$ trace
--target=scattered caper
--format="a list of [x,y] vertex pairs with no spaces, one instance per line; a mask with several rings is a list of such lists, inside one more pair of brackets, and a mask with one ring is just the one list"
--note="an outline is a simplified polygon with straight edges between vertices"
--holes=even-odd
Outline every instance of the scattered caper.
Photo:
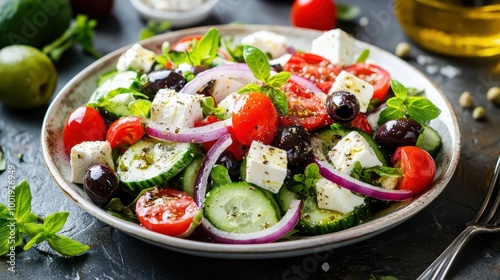
[[500,87],[492,87],[488,90],[487,95],[487,99],[496,105],[500,105]]
[[464,91],[461,95],[459,99],[459,104],[464,108],[472,108],[474,105],[474,101],[471,94],[467,91]]
[[401,58],[405,58],[409,56],[410,52],[410,44],[406,42],[400,42],[396,47],[395,51],[395,55]]
[[472,115],[473,119],[476,120],[482,120],[486,117],[486,113],[485,109],[481,106],[478,106],[473,110]]

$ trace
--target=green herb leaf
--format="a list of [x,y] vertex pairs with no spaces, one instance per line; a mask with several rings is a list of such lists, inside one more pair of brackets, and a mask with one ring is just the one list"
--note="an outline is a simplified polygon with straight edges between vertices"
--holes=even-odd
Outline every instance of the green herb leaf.
[[170,29],[171,25],[172,24],[168,21],[164,21],[160,22],[151,20],[149,20],[146,25],[146,27],[142,29],[139,36],[139,40],[143,40],[165,32]]
[[9,210],[6,205],[0,203],[0,222],[11,219],[13,217],[10,214]]
[[67,218],[70,214],[67,212],[55,212],[46,217],[46,218],[43,225],[44,229],[44,231],[50,234],[54,234],[61,230],[66,222]]
[[250,69],[255,77],[259,80],[263,82],[267,82],[267,81],[270,76],[271,67],[268,60],[267,56],[259,49],[253,46],[245,45],[243,48],[243,53],[244,59]]
[[18,223],[29,222],[30,218],[31,210],[31,204],[32,196],[30,191],[30,187],[27,181],[23,180],[15,187],[15,202],[14,217]]
[[9,223],[7,222],[0,222],[0,256],[2,256],[8,253],[12,245],[9,243],[10,233],[11,229],[8,227]]
[[393,107],[388,107],[384,109],[383,109],[379,116],[378,123],[380,125],[390,120],[401,118],[404,118],[405,116],[404,112],[401,109]]
[[2,174],[6,169],[6,159],[5,159],[3,150],[1,146],[0,147],[0,174]]
[[29,242],[24,245],[23,250],[28,250],[33,246],[36,244],[38,244],[46,240],[47,238],[47,234],[44,232],[40,232],[32,238],[31,238]]
[[368,49],[364,49],[357,59],[356,62],[357,63],[365,62],[366,61],[370,54],[370,50]]
[[288,115],[288,103],[286,94],[283,91],[278,88],[270,87],[265,87],[264,93],[265,92],[267,92],[268,97],[271,99],[274,105],[281,115]]
[[440,116],[441,110],[436,106],[428,99],[424,97],[418,96],[407,97],[407,113],[409,117],[415,120],[421,124],[428,124],[429,121]]
[[150,100],[144,99],[139,99],[134,101],[133,101],[128,104],[128,110],[130,114],[131,115],[145,118],[149,117],[152,103]]
[[244,88],[239,89],[237,93],[240,94],[242,94],[252,92],[261,92],[261,86],[256,84],[248,84],[243,87]]
[[229,175],[227,168],[221,165],[215,164],[217,165],[214,165],[211,172],[210,171],[210,176],[211,182],[212,180],[211,186],[214,187],[226,184],[233,182],[232,181]]
[[193,66],[204,65],[209,65],[217,55],[217,51],[219,46],[220,40],[220,35],[216,28],[212,28],[199,40],[201,41],[194,40],[191,49],[186,50],[186,54],[187,58],[186,62]]
[[425,93],[425,89],[409,88],[407,88],[407,92],[408,96],[421,96]]
[[202,104],[202,108],[203,116],[205,117],[211,115],[213,115],[219,119],[223,120],[227,118],[226,114],[226,110],[222,107],[216,107],[215,101],[213,97],[207,97],[203,99]]
[[32,238],[41,232],[44,232],[44,226],[40,224],[34,223],[25,223],[23,226],[23,231],[31,238]]
[[234,47],[233,46],[233,37],[229,37],[226,39],[222,38],[221,43],[222,47],[225,48],[228,53],[231,57],[233,61],[238,62],[244,62],[243,51],[243,45],[238,45]]
[[47,241],[50,247],[59,253],[64,256],[76,256],[84,253],[90,249],[90,247],[70,238],[60,235],[54,235],[47,239]]
[[283,72],[280,72],[275,75],[269,77],[267,81],[267,84],[272,87],[280,87],[286,84],[289,80],[291,76],[291,73],[286,71],[281,71]]
[[391,79],[391,87],[396,97],[401,98],[406,98],[407,96],[407,89],[400,83],[397,80]]
[[338,20],[345,21],[349,21],[354,19],[360,15],[361,14],[361,10],[360,6],[356,5],[351,5],[339,3],[336,3],[337,11],[337,16]]

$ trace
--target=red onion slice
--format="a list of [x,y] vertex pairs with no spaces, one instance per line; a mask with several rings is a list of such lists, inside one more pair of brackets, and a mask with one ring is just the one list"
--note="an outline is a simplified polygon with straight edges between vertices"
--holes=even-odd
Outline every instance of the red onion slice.
[[313,140],[313,154],[314,152],[313,161],[319,166],[320,172],[319,170],[320,175],[334,183],[338,184],[338,185],[357,193],[382,200],[397,201],[409,199],[413,196],[413,192],[408,190],[390,190],[368,184],[358,180],[348,175],[338,172],[325,158],[322,154],[318,146],[317,140]]
[[278,223],[266,229],[260,231],[249,233],[233,233],[220,230],[213,226],[208,219],[204,218],[201,225],[216,242],[230,244],[248,244],[271,243],[281,238],[293,229],[299,221],[302,204],[300,200],[293,200],[290,204],[290,208]]
[[154,121],[146,120],[146,132],[149,136],[153,138],[175,142],[186,143],[202,143],[215,140],[228,133],[228,127],[227,123],[223,121],[210,124],[205,126],[189,128],[173,128]]
[[216,142],[210,149],[207,153],[203,160],[195,182],[194,193],[194,199],[197,205],[202,208],[204,200],[206,194],[208,181],[211,169],[224,150],[229,147],[232,142],[231,135],[227,133],[221,137]]

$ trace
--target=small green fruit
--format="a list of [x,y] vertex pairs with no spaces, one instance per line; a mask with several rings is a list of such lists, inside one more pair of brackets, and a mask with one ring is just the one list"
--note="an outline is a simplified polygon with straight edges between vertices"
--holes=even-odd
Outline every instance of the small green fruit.
[[32,108],[39,107],[46,104],[55,92],[57,81],[57,72],[55,67],[51,60],[42,52],[34,47],[23,45],[11,45],[0,50],[0,101],[9,107],[18,108]]

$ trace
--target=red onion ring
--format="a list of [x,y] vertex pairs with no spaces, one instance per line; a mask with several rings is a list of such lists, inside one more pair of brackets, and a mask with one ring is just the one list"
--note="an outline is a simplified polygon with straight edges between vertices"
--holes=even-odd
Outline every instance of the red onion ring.
[[202,143],[218,139],[222,136],[228,133],[228,131],[226,122],[216,122],[205,126],[189,128],[172,128],[168,126],[154,121],[146,120],[146,132],[150,137],[163,140],[175,142],[186,143]]

